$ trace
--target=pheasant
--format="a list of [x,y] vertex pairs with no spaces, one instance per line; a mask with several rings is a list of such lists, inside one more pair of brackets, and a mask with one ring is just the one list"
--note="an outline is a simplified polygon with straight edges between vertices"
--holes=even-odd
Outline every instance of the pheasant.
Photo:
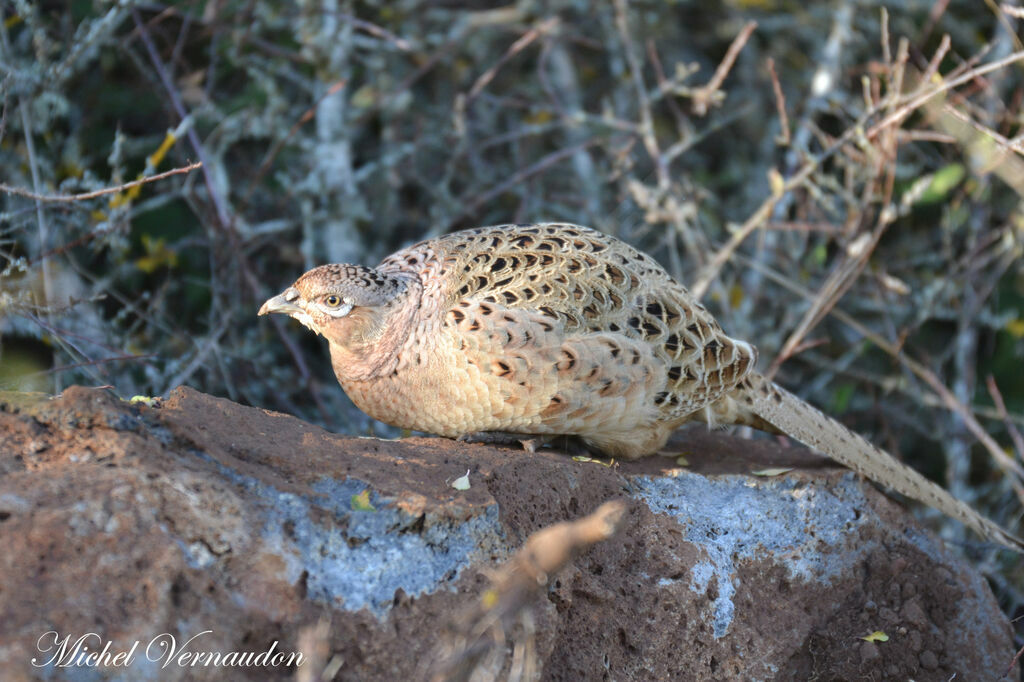
[[857,472],[958,519],[985,538],[1024,552],[1024,542],[881,450],[756,372],[756,348],[726,335],[711,314],[652,258],[619,240],[584,226],[548,223],[498,226],[466,230],[421,242],[387,257],[375,268],[344,264],[323,265],[307,272],[281,294],[265,301],[258,314],[285,313],[327,339],[337,380],[356,405],[373,418],[403,428],[451,437],[495,433],[532,437],[577,436],[591,449],[626,460],[656,453],[678,426],[693,419],[715,424],[744,424],[784,433]]

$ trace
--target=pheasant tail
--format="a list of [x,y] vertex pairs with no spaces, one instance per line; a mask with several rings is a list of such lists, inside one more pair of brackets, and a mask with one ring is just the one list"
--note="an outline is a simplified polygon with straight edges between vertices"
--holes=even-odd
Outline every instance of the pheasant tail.
[[986,540],[993,541],[1019,553],[1024,553],[1024,541],[1008,532],[983,516],[939,486],[878,448],[807,403],[762,376],[752,374],[749,396],[754,400],[747,406],[754,414],[795,439],[870,479],[889,486],[900,493],[924,503],[962,522]]

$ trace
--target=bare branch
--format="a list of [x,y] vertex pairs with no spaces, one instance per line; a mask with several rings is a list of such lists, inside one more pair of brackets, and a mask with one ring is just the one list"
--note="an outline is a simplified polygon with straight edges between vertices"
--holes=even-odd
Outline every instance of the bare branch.
[[924,93],[919,90],[898,99],[907,102],[873,126],[865,134],[862,127],[879,112],[881,106],[893,104],[886,101],[862,114],[830,147],[820,154],[805,161],[801,169],[779,186],[744,223],[735,230],[729,239],[715,254],[696,279],[690,291],[699,299],[705,294],[710,284],[741,243],[759,227],[767,221],[776,205],[787,193],[804,184],[823,162],[851,141],[862,136],[867,141],[873,140],[883,131],[897,124],[932,98],[978,77],[1024,59],[1024,51],[1019,51],[993,62],[974,68],[951,80],[946,80],[932,87],[923,84]]
[[641,139],[647,153],[655,167],[658,178],[658,187],[663,190],[669,186],[668,170],[655,134],[652,112],[640,65],[629,29],[627,5],[626,0],[615,0],[615,23],[623,45],[624,55],[629,66],[630,77],[635,91],[640,122],[639,128]]
[[[894,344],[877,334],[840,308],[831,308],[830,314],[856,331],[898,361],[927,384],[938,397],[942,406],[958,414],[964,422],[970,432],[979,440],[1006,475],[1018,498],[1024,503],[1024,467],[1006,454],[994,439],[984,430],[971,410],[959,401],[928,367],[908,357],[899,345]],[[815,298],[813,294],[787,278],[766,268],[757,262],[738,256],[745,265],[759,269],[767,276],[777,283],[810,301]]]
[[692,95],[692,106],[695,113],[700,116],[704,115],[711,104],[715,104],[721,96],[720,90],[721,86],[731,69],[737,57],[757,26],[757,22],[749,21],[743,28],[730,45],[725,56],[720,63],[711,79],[705,86],[695,89]]
[[999,416],[1002,420],[1013,443],[1018,457],[1024,463],[1024,438],[1009,417],[1002,395],[993,376],[989,375],[986,379],[987,390],[992,398]]
[[528,31],[511,45],[505,53],[489,68],[478,78],[471,88],[467,96],[467,103],[477,97],[482,90],[491,82],[503,65],[535,41],[538,37],[554,31],[558,26],[561,20],[557,17],[552,17],[540,23]]
[[780,134],[777,138],[777,143],[784,146],[790,144],[791,139],[790,135],[788,115],[787,116],[785,97],[775,69],[774,59],[769,58],[767,61],[767,66],[771,79],[778,113],[780,122]]
[[173,169],[165,172],[139,179],[116,186],[79,194],[48,195],[40,194],[21,188],[0,183],[0,191],[37,201],[46,202],[71,202],[87,200],[110,194],[116,193],[176,175],[190,172],[202,166],[202,162],[195,162],[190,165]]
[[1024,51],[1019,51],[988,64],[974,68],[963,74],[951,80],[945,80],[934,87],[919,94],[912,93],[902,98],[910,100],[897,110],[870,128],[866,134],[867,139],[872,139],[882,130],[901,121],[930,99],[990,72],[997,70],[1024,59]]

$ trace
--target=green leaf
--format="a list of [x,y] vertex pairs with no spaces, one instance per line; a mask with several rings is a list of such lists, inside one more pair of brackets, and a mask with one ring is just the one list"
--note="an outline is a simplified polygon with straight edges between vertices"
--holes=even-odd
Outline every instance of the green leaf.
[[834,414],[841,414],[847,411],[854,393],[854,388],[853,384],[847,383],[842,383],[836,389],[832,397],[832,407],[831,412]]
[[810,259],[812,263],[819,267],[823,266],[826,262],[828,257],[828,250],[826,245],[822,243],[815,246],[810,255]]
[[368,487],[358,494],[351,496],[350,507],[353,511],[375,511],[375,507],[370,503],[370,489]]
[[916,200],[915,204],[925,204],[936,203],[946,200],[947,196],[961,183],[966,174],[965,166],[958,163],[952,163],[934,173],[928,186]]

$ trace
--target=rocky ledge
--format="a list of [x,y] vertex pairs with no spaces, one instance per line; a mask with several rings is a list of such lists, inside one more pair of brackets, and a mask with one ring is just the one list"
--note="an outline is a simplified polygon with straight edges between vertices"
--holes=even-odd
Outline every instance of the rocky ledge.
[[677,445],[688,464],[666,456],[611,466],[546,450],[535,453],[427,438],[392,441],[338,436],[289,416],[240,405],[183,388],[154,406],[122,401],[106,390],[72,387],[58,397],[0,394],[0,667],[4,679],[281,679],[408,680],[445,677],[436,662],[472,612],[486,614],[495,594],[491,579],[532,533],[551,524],[580,518],[610,499],[627,503],[617,534],[579,554],[555,574],[538,576],[538,587],[507,632],[489,621],[494,657],[475,673],[485,679],[516,670],[540,679],[698,680],[775,679],[1001,679],[1015,656],[1010,628],[983,579],[896,504],[851,474],[801,449],[691,429]]

